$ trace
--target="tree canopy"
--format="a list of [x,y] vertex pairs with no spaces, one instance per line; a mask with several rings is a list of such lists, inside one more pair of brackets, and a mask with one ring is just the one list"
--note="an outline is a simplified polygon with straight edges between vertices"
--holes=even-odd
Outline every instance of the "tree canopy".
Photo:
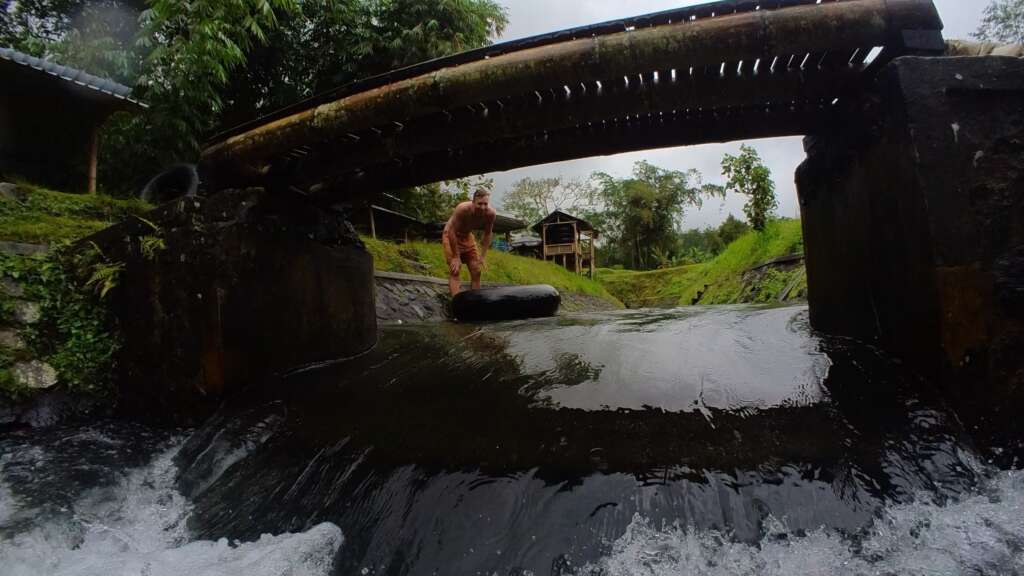
[[640,161],[635,164],[631,178],[617,178],[604,173],[595,174],[599,207],[592,213],[585,215],[601,232],[612,254],[610,260],[614,261],[620,258],[636,269],[654,268],[674,250],[679,225],[687,207],[699,207],[706,196],[723,196],[722,188],[703,184],[700,173],[695,170],[681,171],[668,170]]
[[751,226],[758,231],[764,230],[766,223],[778,205],[775,195],[775,190],[770,171],[753,148],[742,144],[741,153],[737,156],[726,154],[721,162],[723,173],[727,178],[726,190],[745,195],[748,199],[743,209]]
[[0,11],[0,43],[134,86],[137,95],[151,105],[145,115],[119,115],[109,122],[101,144],[101,182],[107,190],[128,192],[168,163],[195,160],[201,143],[211,134],[326,89],[401,66],[488,44],[503,31],[508,19],[503,8],[492,0],[247,0],[71,0],[5,0]]
[[503,210],[530,224],[536,223],[556,209],[571,211],[575,209],[585,209],[590,205],[592,192],[586,180],[552,177],[554,178],[525,178],[516,182],[510,191],[505,194],[502,205]]
[[996,42],[1024,44],[1024,0],[993,0],[984,10],[982,22],[975,34],[976,38]]

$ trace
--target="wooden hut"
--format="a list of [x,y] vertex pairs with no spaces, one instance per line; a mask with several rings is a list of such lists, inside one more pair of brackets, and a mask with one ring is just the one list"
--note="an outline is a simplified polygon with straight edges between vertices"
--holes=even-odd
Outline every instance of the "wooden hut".
[[49,61],[33,57],[8,48],[0,48],[0,171],[9,171],[61,188],[95,191],[98,156],[98,135],[101,124],[117,110],[141,110],[145,105],[131,97],[131,89],[118,83]]
[[595,250],[594,243],[599,233],[586,221],[558,210],[550,214],[531,228],[541,236],[543,246],[542,253],[543,259],[555,261],[571,271],[581,274],[587,273],[593,278],[595,263]]
[[358,231],[375,239],[379,238],[394,241],[408,241],[430,237],[431,226],[412,216],[376,205],[371,205],[352,212],[348,217]]

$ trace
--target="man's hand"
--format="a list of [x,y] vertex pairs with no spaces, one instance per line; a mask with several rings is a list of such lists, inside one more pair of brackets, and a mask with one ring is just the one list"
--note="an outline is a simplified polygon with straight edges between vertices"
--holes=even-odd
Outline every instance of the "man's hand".
[[479,262],[480,270],[483,271],[487,269],[486,257],[481,256],[479,260]]
[[452,258],[449,262],[449,271],[450,275],[454,276],[458,274],[460,269],[460,265],[461,263],[459,258]]

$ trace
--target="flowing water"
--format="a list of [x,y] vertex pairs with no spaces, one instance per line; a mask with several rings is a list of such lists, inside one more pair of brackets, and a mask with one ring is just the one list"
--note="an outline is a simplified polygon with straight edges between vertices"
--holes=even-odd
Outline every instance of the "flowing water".
[[0,443],[0,574],[378,575],[873,574],[1024,574],[1024,475],[985,463],[945,406],[899,364],[864,344],[816,335],[808,328],[806,308],[717,307],[630,311],[488,325],[433,324],[386,327],[377,348],[358,358],[253,385],[197,431],[162,432],[116,422],[60,427],[7,436]]

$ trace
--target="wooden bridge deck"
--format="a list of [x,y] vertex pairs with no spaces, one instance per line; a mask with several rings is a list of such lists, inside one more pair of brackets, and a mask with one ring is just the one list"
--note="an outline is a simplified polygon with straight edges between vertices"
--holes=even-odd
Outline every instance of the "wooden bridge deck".
[[842,102],[857,91],[881,65],[900,55],[941,52],[942,24],[931,0],[729,0],[554,33],[476,50],[400,70],[340,88],[219,136],[203,153],[201,169],[216,188],[258,184],[281,187],[330,200],[388,189],[541,163],[652,148],[809,133],[843,109]]

